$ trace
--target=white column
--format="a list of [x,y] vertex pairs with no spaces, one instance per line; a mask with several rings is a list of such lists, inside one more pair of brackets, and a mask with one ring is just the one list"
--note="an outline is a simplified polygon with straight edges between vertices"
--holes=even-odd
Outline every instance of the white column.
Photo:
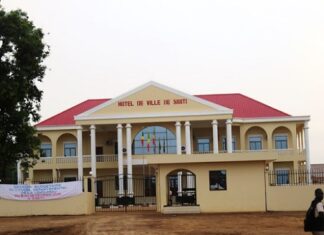
[[299,132],[298,133],[298,148],[300,152],[303,151],[302,142],[302,131],[301,131]]
[[95,177],[96,177],[96,129],[95,125],[91,125],[90,128],[91,147],[91,168],[92,176]]
[[[191,172],[187,172],[187,188],[193,188],[192,181],[192,173]],[[190,190],[188,193],[188,196],[191,196],[192,194]]]
[[218,145],[218,124],[217,120],[213,120],[212,122],[213,134],[213,153],[216,154],[219,152]]
[[178,174],[178,193],[177,191],[178,195],[178,196],[182,196],[182,172],[180,171],[176,174]]
[[229,119],[227,119],[226,124],[226,133],[227,139],[226,137],[227,141],[227,151],[228,153],[232,153],[232,121]]
[[133,189],[133,183],[132,166],[132,147],[131,130],[131,124],[127,124],[126,127],[126,133],[127,151],[127,173],[128,179],[127,177],[128,191],[128,196],[133,197],[134,194]]
[[77,144],[78,152],[77,150],[78,156],[78,179],[81,180],[83,179],[83,155],[82,142],[83,144],[82,137],[82,128],[80,125],[77,130]]
[[190,123],[191,122],[187,121],[185,123],[185,130],[186,146],[186,154],[189,155],[191,154],[191,140],[190,135],[191,137],[190,130]]
[[118,124],[117,127],[117,132],[118,150],[118,168],[119,186],[119,193],[118,191],[119,197],[121,197],[124,195],[124,191],[123,176],[124,178],[123,171],[123,146],[122,129],[122,124]]
[[308,182],[311,183],[311,178],[310,169],[311,171],[310,162],[310,154],[309,137],[309,130],[308,121],[305,121],[304,126],[304,130],[305,146],[306,163],[306,165],[308,173]]
[[18,160],[17,163],[17,184],[19,184],[23,183],[22,180],[21,164],[21,160]]
[[301,135],[301,143],[302,151],[306,150],[305,149],[305,143],[304,130],[302,130]]
[[180,155],[181,155],[182,150],[181,149],[181,124],[178,120],[175,125],[176,127],[176,142],[177,154]]

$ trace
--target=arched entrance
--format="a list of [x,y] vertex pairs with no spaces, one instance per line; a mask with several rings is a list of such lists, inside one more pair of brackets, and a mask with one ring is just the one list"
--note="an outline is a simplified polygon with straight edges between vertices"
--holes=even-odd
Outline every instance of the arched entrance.
[[173,171],[167,175],[167,182],[168,202],[168,206],[177,206],[196,205],[196,176],[191,171],[184,169],[181,169]]

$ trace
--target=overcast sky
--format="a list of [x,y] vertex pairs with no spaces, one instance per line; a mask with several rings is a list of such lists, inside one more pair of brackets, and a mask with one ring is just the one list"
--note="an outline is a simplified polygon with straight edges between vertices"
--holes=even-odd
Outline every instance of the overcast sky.
[[45,42],[51,46],[51,53],[46,62],[48,70],[40,87],[44,92],[41,111],[42,120],[87,99],[94,98],[113,98],[151,80],[158,82],[190,94],[231,93],[241,93],[295,116],[310,115],[311,163],[324,163],[323,139],[324,133],[324,30],[324,1],[300,1],[296,0],[264,1],[228,1],[152,0],[148,1],[98,0],[87,1],[65,0],[48,1],[42,0],[1,0],[2,5],[8,10],[20,8],[28,13],[31,20],[46,33]]

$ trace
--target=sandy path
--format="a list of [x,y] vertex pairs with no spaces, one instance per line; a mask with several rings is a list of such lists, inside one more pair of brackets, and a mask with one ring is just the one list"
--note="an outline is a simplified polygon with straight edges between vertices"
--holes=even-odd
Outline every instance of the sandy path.
[[0,235],[13,235],[20,234],[24,235],[49,234],[60,234],[83,235],[89,234],[93,235],[116,234],[132,234],[136,235],[145,234],[165,234],[169,235],[197,234],[240,235],[258,235],[262,234],[269,235],[286,235],[291,234],[295,235],[308,234],[303,232],[303,222],[304,212],[276,213],[246,213],[224,214],[175,215],[162,215],[154,212],[108,213],[104,212],[89,216],[44,216],[26,217],[0,218]]

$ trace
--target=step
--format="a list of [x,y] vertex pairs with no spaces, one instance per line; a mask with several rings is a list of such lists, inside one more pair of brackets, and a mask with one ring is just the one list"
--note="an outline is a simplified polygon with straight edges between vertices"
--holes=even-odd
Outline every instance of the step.
[[200,206],[165,206],[163,209],[162,213],[165,214],[194,214],[201,213],[200,208]]

